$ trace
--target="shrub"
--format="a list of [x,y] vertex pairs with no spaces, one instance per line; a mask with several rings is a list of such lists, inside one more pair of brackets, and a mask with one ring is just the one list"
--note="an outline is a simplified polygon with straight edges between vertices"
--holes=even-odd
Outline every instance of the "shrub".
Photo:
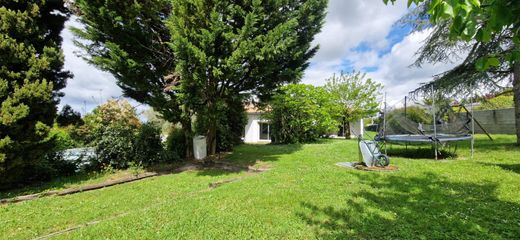
[[165,151],[162,144],[160,135],[161,129],[154,124],[150,123],[144,123],[139,129],[138,133],[134,142],[135,160],[137,163],[141,163],[145,166],[149,166],[158,163],[166,161]]
[[271,122],[272,128],[272,141],[276,143],[299,143],[312,142],[318,139],[320,135],[324,135],[329,132],[337,130],[338,122],[338,116],[337,115],[339,111],[330,94],[320,87],[315,87],[311,85],[299,84],[291,84],[281,88],[274,96],[270,104],[271,109],[265,117]]
[[186,145],[184,132],[179,128],[174,127],[170,131],[166,140],[167,158],[171,160],[178,160],[182,159],[185,155],[187,143]]
[[95,143],[95,148],[97,157],[92,164],[98,168],[102,165],[107,164],[117,169],[120,169],[128,167],[128,163],[134,160],[134,139],[136,134],[136,130],[130,126],[126,126],[116,124],[103,127],[98,133],[97,139]]
[[81,146],[81,143],[72,138],[71,134],[70,133],[74,127],[72,125],[66,128],[62,128],[58,127],[55,125],[50,131],[49,136],[54,142],[54,146],[53,150],[56,151],[60,151],[64,150]]

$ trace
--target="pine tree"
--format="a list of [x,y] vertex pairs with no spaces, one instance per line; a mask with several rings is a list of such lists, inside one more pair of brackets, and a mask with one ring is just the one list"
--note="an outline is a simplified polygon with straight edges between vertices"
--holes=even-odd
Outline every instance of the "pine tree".
[[200,124],[207,131],[210,153],[215,153],[218,122],[222,117],[222,106],[226,106],[242,92],[250,92],[264,99],[274,89],[282,84],[298,81],[318,47],[310,47],[315,34],[320,30],[325,14],[327,0],[271,1],[263,3],[257,0],[231,1],[216,1],[196,0],[184,1],[156,0],[136,1],[116,0],[112,1],[96,0],[77,0],[78,15],[86,28],[74,30],[78,37],[88,40],[86,44],[78,43],[86,52],[86,58],[96,66],[113,74],[126,95],[151,106],[167,120],[174,123],[181,122],[187,138],[191,135],[191,116],[196,113]]
[[208,152],[212,155],[216,150],[216,136],[220,112],[219,106],[224,105],[227,99],[242,92],[250,92],[262,98],[270,95],[272,90],[284,84],[298,81],[308,65],[308,60],[317,52],[317,47],[311,47],[312,41],[321,28],[325,14],[327,0],[304,0],[294,1],[274,0],[270,1],[250,0],[237,1],[225,0],[173,0],[172,5],[172,14],[168,21],[172,37],[171,45],[175,55],[176,70],[180,76],[181,82],[177,89],[183,92],[181,100],[197,113],[197,120],[202,120],[207,138]]
[[62,41],[60,33],[68,16],[62,1],[28,0],[2,0],[0,6],[0,161],[0,184],[10,184],[31,177],[39,177],[42,158],[49,150],[47,138],[49,129],[53,122],[57,111],[56,106],[62,93],[58,91],[65,86],[67,78],[71,77],[70,73],[62,70],[64,59],[60,46]]
[[[179,92],[171,88],[179,83],[178,75],[174,72],[175,68],[173,52],[168,45],[170,39],[170,33],[164,21],[171,14],[171,4],[169,0],[149,0],[139,1],[117,0],[108,1],[100,0],[76,0],[74,6],[80,21],[85,27],[73,29],[74,34],[81,40],[75,43],[85,51],[84,58],[95,66],[105,71],[112,73],[125,95],[150,106],[166,120],[173,123],[181,122],[187,143],[191,143],[191,110],[182,106],[178,98]],[[189,144],[186,153],[186,157],[191,157],[191,148]]]

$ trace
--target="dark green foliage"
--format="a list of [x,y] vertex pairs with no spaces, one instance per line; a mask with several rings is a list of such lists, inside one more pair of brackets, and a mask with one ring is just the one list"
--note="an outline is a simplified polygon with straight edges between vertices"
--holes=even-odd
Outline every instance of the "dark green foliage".
[[[242,142],[241,138],[243,134],[245,126],[247,123],[247,115],[244,108],[243,98],[240,94],[236,96],[230,96],[225,102],[221,102],[217,107],[218,108],[217,115],[218,122],[217,131],[217,151],[231,151],[237,145],[241,144]],[[199,135],[204,135],[207,129],[211,123],[209,122],[209,118],[197,117],[195,125],[195,132]]]
[[161,131],[159,127],[151,123],[146,123],[140,126],[137,136],[134,141],[134,153],[135,151],[134,160],[139,163],[145,166],[148,166],[162,162],[166,160],[165,150],[162,144],[161,140],[160,131]]
[[136,136],[136,129],[132,128],[132,127],[114,124],[115,125],[104,126],[98,133],[98,137],[96,140],[95,147],[97,158],[93,160],[93,167],[99,169],[104,166],[110,166],[117,169],[123,169],[127,167],[129,163],[135,161],[134,152],[134,139]]
[[247,123],[247,115],[244,108],[244,104],[241,99],[242,98],[238,98],[233,101],[229,101],[227,105],[222,109],[223,115],[219,119],[219,123],[217,131],[217,149],[219,152],[224,151],[231,151],[237,145],[241,144],[242,142],[241,138],[243,134],[245,126]]
[[270,121],[272,128],[272,141],[275,143],[303,143],[316,141],[321,135],[336,131],[338,124],[339,109],[332,96],[322,88],[303,84],[291,84],[281,88],[273,97],[269,103],[270,109],[266,117]]
[[56,118],[56,122],[60,127],[72,125],[80,125],[84,124],[84,123],[79,112],[73,110],[71,106],[67,104],[67,105],[63,106],[62,110],[61,111]]
[[166,148],[167,152],[169,155],[169,159],[176,160],[181,160],[185,154],[187,145],[186,143],[186,139],[184,133],[181,129],[173,127],[170,131],[166,140]]
[[236,96],[242,92],[250,92],[262,99],[267,98],[274,89],[286,83],[298,82],[308,64],[308,60],[317,52],[317,47],[310,47],[315,35],[320,31],[325,14],[327,0],[281,1],[283,0],[267,1],[252,0],[242,1],[220,0],[173,0],[172,5],[172,13],[168,21],[172,38],[170,44],[175,56],[176,70],[180,77],[180,85],[174,88],[181,93],[180,100],[196,113],[198,118],[207,118],[204,131],[207,138],[209,155],[216,151],[218,125],[221,105],[226,103],[227,99]]
[[68,72],[62,71],[64,58],[60,50],[61,40],[60,33],[68,16],[61,0],[50,1],[33,0],[21,1],[8,1],[2,0],[0,6],[0,156],[0,184],[7,185],[17,182],[35,180],[44,175],[47,170],[44,157],[52,148],[52,138],[46,138],[55,118],[57,104],[62,93],[58,92],[66,85],[66,79],[72,75]]

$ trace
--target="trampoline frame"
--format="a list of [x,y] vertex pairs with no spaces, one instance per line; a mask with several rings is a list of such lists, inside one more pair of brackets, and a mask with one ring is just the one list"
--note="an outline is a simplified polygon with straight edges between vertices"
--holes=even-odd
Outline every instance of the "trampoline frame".
[[[473,114],[473,106],[470,104],[471,128],[471,134],[465,134],[461,135],[453,134],[447,134],[437,133],[436,124],[435,125],[436,120],[435,111],[432,112],[433,122],[433,134],[398,134],[386,135],[386,118],[387,112],[386,91],[384,97],[383,127],[382,131],[373,139],[380,144],[381,148],[384,148],[385,154],[387,154],[386,143],[403,143],[407,145],[410,144],[432,144],[435,152],[435,159],[438,160],[439,145],[441,148],[451,142],[465,141],[470,140],[471,142],[471,158],[473,158],[474,148],[475,121]],[[435,96],[434,85],[431,86],[432,96]],[[432,102],[432,108],[435,109],[435,97]],[[406,115],[407,98],[405,96],[405,113]]]
[[446,134],[426,135],[404,134],[398,134],[394,135],[386,135],[377,139],[380,141],[383,141],[397,143],[401,142],[408,143],[429,143],[438,142],[443,143],[455,141],[462,141],[471,140],[472,136],[470,134],[462,135]]

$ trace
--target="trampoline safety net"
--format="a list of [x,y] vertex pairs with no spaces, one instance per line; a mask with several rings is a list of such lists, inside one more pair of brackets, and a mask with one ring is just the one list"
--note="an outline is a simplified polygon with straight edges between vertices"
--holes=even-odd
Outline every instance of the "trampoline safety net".
[[402,143],[422,143],[460,141],[471,139],[471,117],[459,107],[454,107],[448,102],[441,103],[432,108],[432,105],[418,103],[409,101],[405,100],[387,108],[381,119],[377,139],[389,142]]

